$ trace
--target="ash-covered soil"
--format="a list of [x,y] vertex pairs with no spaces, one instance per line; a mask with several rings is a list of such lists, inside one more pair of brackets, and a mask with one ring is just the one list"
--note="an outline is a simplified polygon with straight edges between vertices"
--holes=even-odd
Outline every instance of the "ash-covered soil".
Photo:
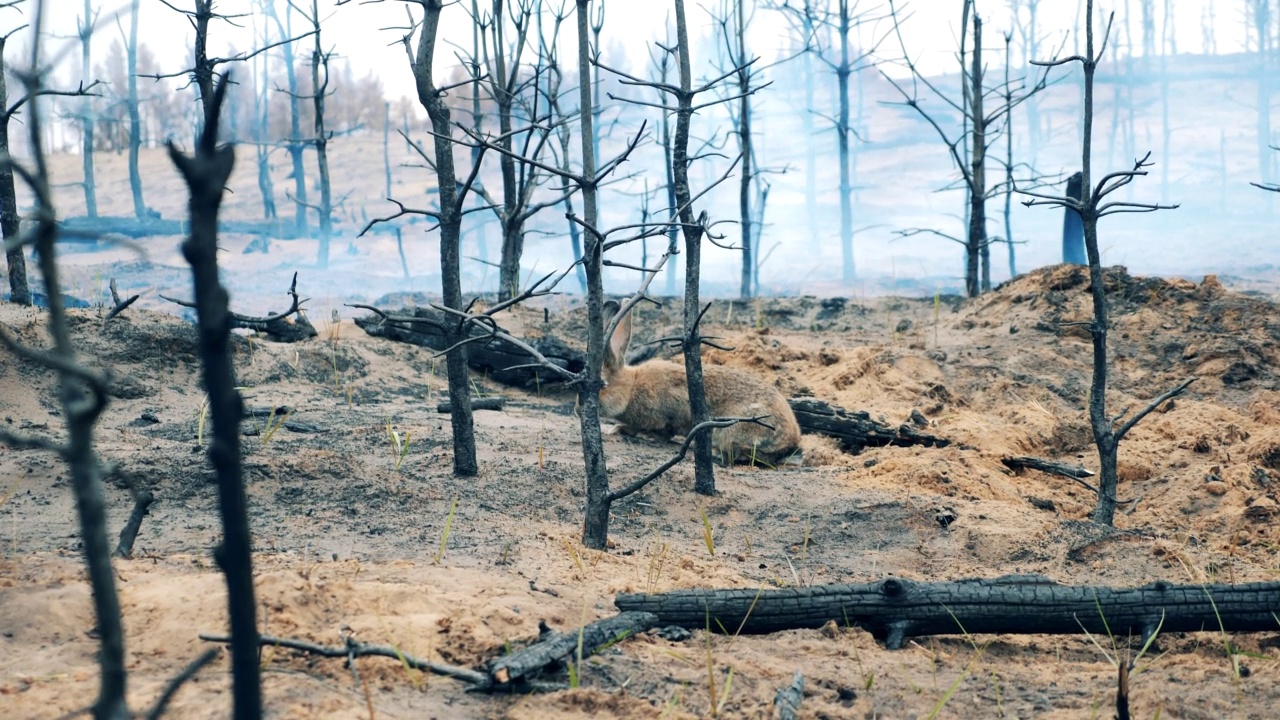
[[[810,394],[897,424],[919,409],[937,434],[957,441],[948,448],[877,448],[852,456],[819,439],[806,440],[806,467],[718,470],[719,496],[697,496],[686,464],[615,507],[609,553],[589,552],[578,543],[584,498],[574,398],[552,387],[516,390],[475,377],[477,389],[508,398],[504,412],[476,412],[480,477],[452,478],[448,418],[434,407],[444,396],[443,364],[417,348],[368,337],[352,324],[312,315],[321,337],[293,346],[242,337],[234,344],[238,377],[249,406],[288,406],[301,432],[246,419],[243,443],[263,632],[337,645],[342,631],[436,660],[473,667],[537,636],[539,620],[564,630],[612,613],[614,593],[694,587],[771,587],[874,580],[890,574],[928,580],[1038,572],[1064,583],[1238,582],[1276,579],[1280,480],[1280,318],[1274,303],[1225,290],[1213,277],[1199,283],[1132,277],[1117,267],[1106,276],[1113,304],[1111,409],[1138,408],[1185,377],[1198,377],[1187,394],[1147,417],[1121,447],[1121,534],[1107,535],[1088,522],[1091,493],[1066,478],[1004,469],[1004,455],[1038,455],[1097,467],[1085,415],[1090,366],[1088,277],[1082,269],[1058,265],[1022,276],[980,299],[848,301],[804,298],[715,303],[707,331],[735,349],[708,351],[708,361],[762,372],[788,395]],[[647,635],[618,644],[587,664],[580,689],[535,697],[484,697],[380,658],[359,661],[360,684],[340,662],[269,649],[263,655],[266,701],[273,717],[406,717],[470,718],[659,717],[772,717],[772,695],[800,669],[808,680],[802,718],[924,717],[941,704],[938,718],[1109,716],[1116,674],[1103,652],[1086,637],[924,638],[890,653],[860,630],[667,640]],[[132,708],[147,707],[170,677],[202,650],[197,633],[224,630],[223,584],[209,553],[219,534],[215,492],[200,441],[202,399],[193,328],[174,316],[135,308],[104,326],[98,309],[75,311],[72,331],[83,355],[113,374],[112,401],[97,430],[99,455],[126,471],[106,487],[113,533],[128,514],[136,487],[156,494],[133,560],[116,562],[126,622]],[[94,625],[65,468],[47,452],[0,449],[0,703],[9,717],[54,718],[89,704],[96,694]],[[1269,718],[1280,705],[1280,653],[1276,633],[1229,637],[1208,633],[1164,636],[1130,684],[1137,717]],[[55,440],[64,434],[54,377],[11,356],[0,358],[0,423]],[[226,717],[230,683],[225,656],[175,697],[172,717]],[[577,302],[553,297],[504,321],[516,331],[582,340],[584,315]],[[665,460],[674,447],[610,434],[605,442],[613,483],[621,484]],[[0,323],[30,345],[48,344],[40,311],[0,304]],[[636,345],[669,333],[680,307],[639,308]],[[387,422],[411,444],[398,471]],[[933,518],[941,507],[958,517],[946,530]],[[704,513],[714,531],[714,555],[704,543]]]

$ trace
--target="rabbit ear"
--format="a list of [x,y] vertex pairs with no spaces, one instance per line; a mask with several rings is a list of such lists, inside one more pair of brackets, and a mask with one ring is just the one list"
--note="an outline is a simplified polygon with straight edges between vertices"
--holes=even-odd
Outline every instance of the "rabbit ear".
[[[631,312],[620,319],[612,336],[609,340],[606,352],[605,365],[611,369],[617,369],[625,366],[625,358],[632,334]],[[610,319],[618,312],[620,305],[615,301],[609,301],[605,304],[606,314]]]

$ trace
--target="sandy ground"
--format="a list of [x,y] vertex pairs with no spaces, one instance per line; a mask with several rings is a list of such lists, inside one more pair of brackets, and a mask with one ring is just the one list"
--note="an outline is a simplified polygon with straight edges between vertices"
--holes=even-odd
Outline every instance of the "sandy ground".
[[[1276,482],[1280,482],[1280,413],[1277,409],[1280,323],[1273,303],[1225,290],[1213,277],[1198,283],[1108,275],[1115,311],[1113,407],[1139,406],[1185,376],[1199,378],[1188,394],[1141,424],[1121,447],[1121,498],[1136,498],[1116,523],[1134,533],[1097,543],[1088,491],[1059,477],[1006,471],[1002,455],[1034,454],[1096,465],[1084,419],[1090,347],[1078,322],[1088,316],[1087,279],[1078,268],[1054,267],[1022,277],[982,298],[834,303],[808,298],[716,303],[708,318],[734,350],[708,352],[709,361],[760,371],[789,394],[811,394],[897,423],[918,408],[937,434],[959,441],[944,449],[882,448],[851,456],[809,439],[809,467],[719,470],[719,496],[695,496],[686,465],[614,508],[610,553],[587,551],[578,542],[583,504],[582,463],[572,396],[549,387],[527,392],[475,379],[478,389],[509,398],[506,411],[476,413],[481,475],[470,480],[451,477],[448,419],[433,409],[443,394],[443,366],[420,349],[369,337],[350,323],[313,315],[321,337],[295,346],[242,337],[235,345],[237,375],[252,405],[284,405],[325,432],[258,434],[243,438],[263,632],[336,644],[342,631],[439,661],[473,667],[535,637],[540,619],[561,630],[611,614],[614,593],[694,587],[772,587],[873,580],[890,574],[930,580],[1040,572],[1062,582],[1133,586],[1154,580],[1240,582],[1277,576]],[[681,643],[642,635],[590,661],[579,689],[531,698],[468,695],[456,681],[416,674],[387,659],[361,660],[359,684],[341,662],[270,649],[262,655],[266,700],[272,718],[405,717],[471,718],[771,716],[772,693],[800,669],[809,681],[802,718],[923,717],[941,705],[938,717],[1100,717],[1110,715],[1115,673],[1103,651],[1082,637],[950,637],[919,640],[891,653],[859,630],[786,632],[762,637],[695,636]],[[73,334],[83,354],[114,375],[112,403],[97,430],[99,452],[158,495],[133,560],[116,562],[126,622],[131,707],[147,707],[166,680],[204,648],[196,633],[224,630],[223,586],[209,553],[219,533],[214,487],[197,435],[202,397],[192,328],[171,315],[140,308],[103,327],[99,308],[74,313]],[[91,702],[96,692],[94,626],[65,469],[47,453],[0,449],[0,699],[9,717],[54,718]],[[1132,684],[1137,717],[1264,718],[1280,703],[1278,635],[1169,635]],[[47,374],[7,356],[0,361],[0,420],[21,431],[56,439],[63,434],[55,389]],[[176,696],[173,717],[225,718],[230,699],[226,655]],[[671,447],[614,435],[605,440],[613,482],[619,484],[665,458]],[[0,304],[0,322],[28,343],[47,344],[40,312]],[[551,332],[580,338],[584,313],[574,300],[547,300]],[[637,343],[657,336],[676,322],[678,306],[640,309]],[[110,483],[106,490],[114,533],[131,507],[131,489]],[[386,423],[411,436],[410,452],[397,472]],[[528,333],[544,325],[536,306],[508,320]],[[953,509],[959,519],[945,530],[932,519],[939,506]],[[703,540],[703,512],[714,529],[714,556]]]

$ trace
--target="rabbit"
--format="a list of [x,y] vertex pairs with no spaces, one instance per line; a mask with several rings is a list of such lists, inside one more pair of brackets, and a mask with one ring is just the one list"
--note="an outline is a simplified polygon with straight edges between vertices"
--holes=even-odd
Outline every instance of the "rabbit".
[[[620,431],[632,434],[653,433],[667,438],[686,435],[693,427],[688,397],[686,368],[683,364],[664,360],[652,360],[636,365],[627,365],[626,356],[632,335],[632,318],[629,312],[619,322],[607,345],[601,374],[605,384],[600,393],[601,416],[619,421]],[[704,366],[704,385],[710,417],[752,417],[769,415],[762,420],[773,428],[745,422],[711,431],[714,453],[728,464],[738,461],[775,465],[797,454],[800,440],[800,429],[794,414],[782,394],[761,378],[745,371],[717,366]],[[619,303],[610,301],[605,304],[606,318],[618,313]]]

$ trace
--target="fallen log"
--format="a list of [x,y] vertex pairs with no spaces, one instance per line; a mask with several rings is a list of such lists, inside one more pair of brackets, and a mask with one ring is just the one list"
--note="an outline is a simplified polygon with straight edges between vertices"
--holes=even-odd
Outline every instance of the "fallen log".
[[[190,233],[190,222],[185,219],[173,219],[99,216],[94,218],[84,217],[72,217],[59,222],[60,239],[83,242],[97,242],[102,236],[117,235],[129,238],[139,238],[159,236],[182,236]],[[243,234],[260,235],[286,240],[310,237],[310,234],[299,235],[293,221],[224,221],[218,223],[218,234]]]
[[902,446],[947,447],[951,441],[921,431],[911,424],[903,424],[897,428],[872,420],[869,413],[862,411],[850,411],[814,397],[791,398],[789,402],[803,433],[820,434],[835,438],[846,452],[856,454],[869,446],[876,447],[892,445]]
[[1004,457],[1000,462],[1012,470],[1031,469],[1051,474],[1055,474],[1075,480],[1092,477],[1096,474],[1081,465],[1071,465],[1067,463],[1027,456]]
[[[472,410],[486,410],[499,411],[503,410],[505,399],[499,395],[494,397],[474,397],[470,398],[470,405]],[[436,409],[437,413],[450,413],[452,408],[451,402],[448,401],[437,404]]]
[[[534,359],[522,349],[499,337],[495,337],[478,328],[473,328],[470,335],[477,340],[465,346],[468,365],[474,371],[502,384],[527,388],[543,387],[560,382],[560,377],[533,365]],[[373,311],[374,315],[354,319],[355,323],[370,335],[413,344],[439,352],[449,347],[444,334],[445,315],[435,309],[418,307],[394,312],[385,312],[368,306],[352,305]],[[585,355],[551,334],[523,340],[552,362],[574,373],[580,372],[585,365]]]
[[488,676],[494,685],[505,686],[521,684],[548,669],[558,669],[561,665],[578,661],[594,654],[604,647],[649,629],[657,623],[657,616],[647,612],[624,612],[568,632],[558,632],[545,628],[539,640],[532,645],[495,660],[489,667]]
[[800,628],[817,628],[828,622],[865,628],[892,649],[901,648],[908,638],[935,635],[978,634],[1075,634],[1086,630],[1092,634],[1141,635],[1145,640],[1156,632],[1253,632],[1279,630],[1280,583],[1176,585],[1161,581],[1137,588],[1064,586],[1037,574],[944,582],[919,582],[895,577],[871,583],[763,590],[686,590],[657,594],[618,594],[614,604],[622,611],[652,611],[662,625],[677,625],[692,629],[710,627],[761,633]]

